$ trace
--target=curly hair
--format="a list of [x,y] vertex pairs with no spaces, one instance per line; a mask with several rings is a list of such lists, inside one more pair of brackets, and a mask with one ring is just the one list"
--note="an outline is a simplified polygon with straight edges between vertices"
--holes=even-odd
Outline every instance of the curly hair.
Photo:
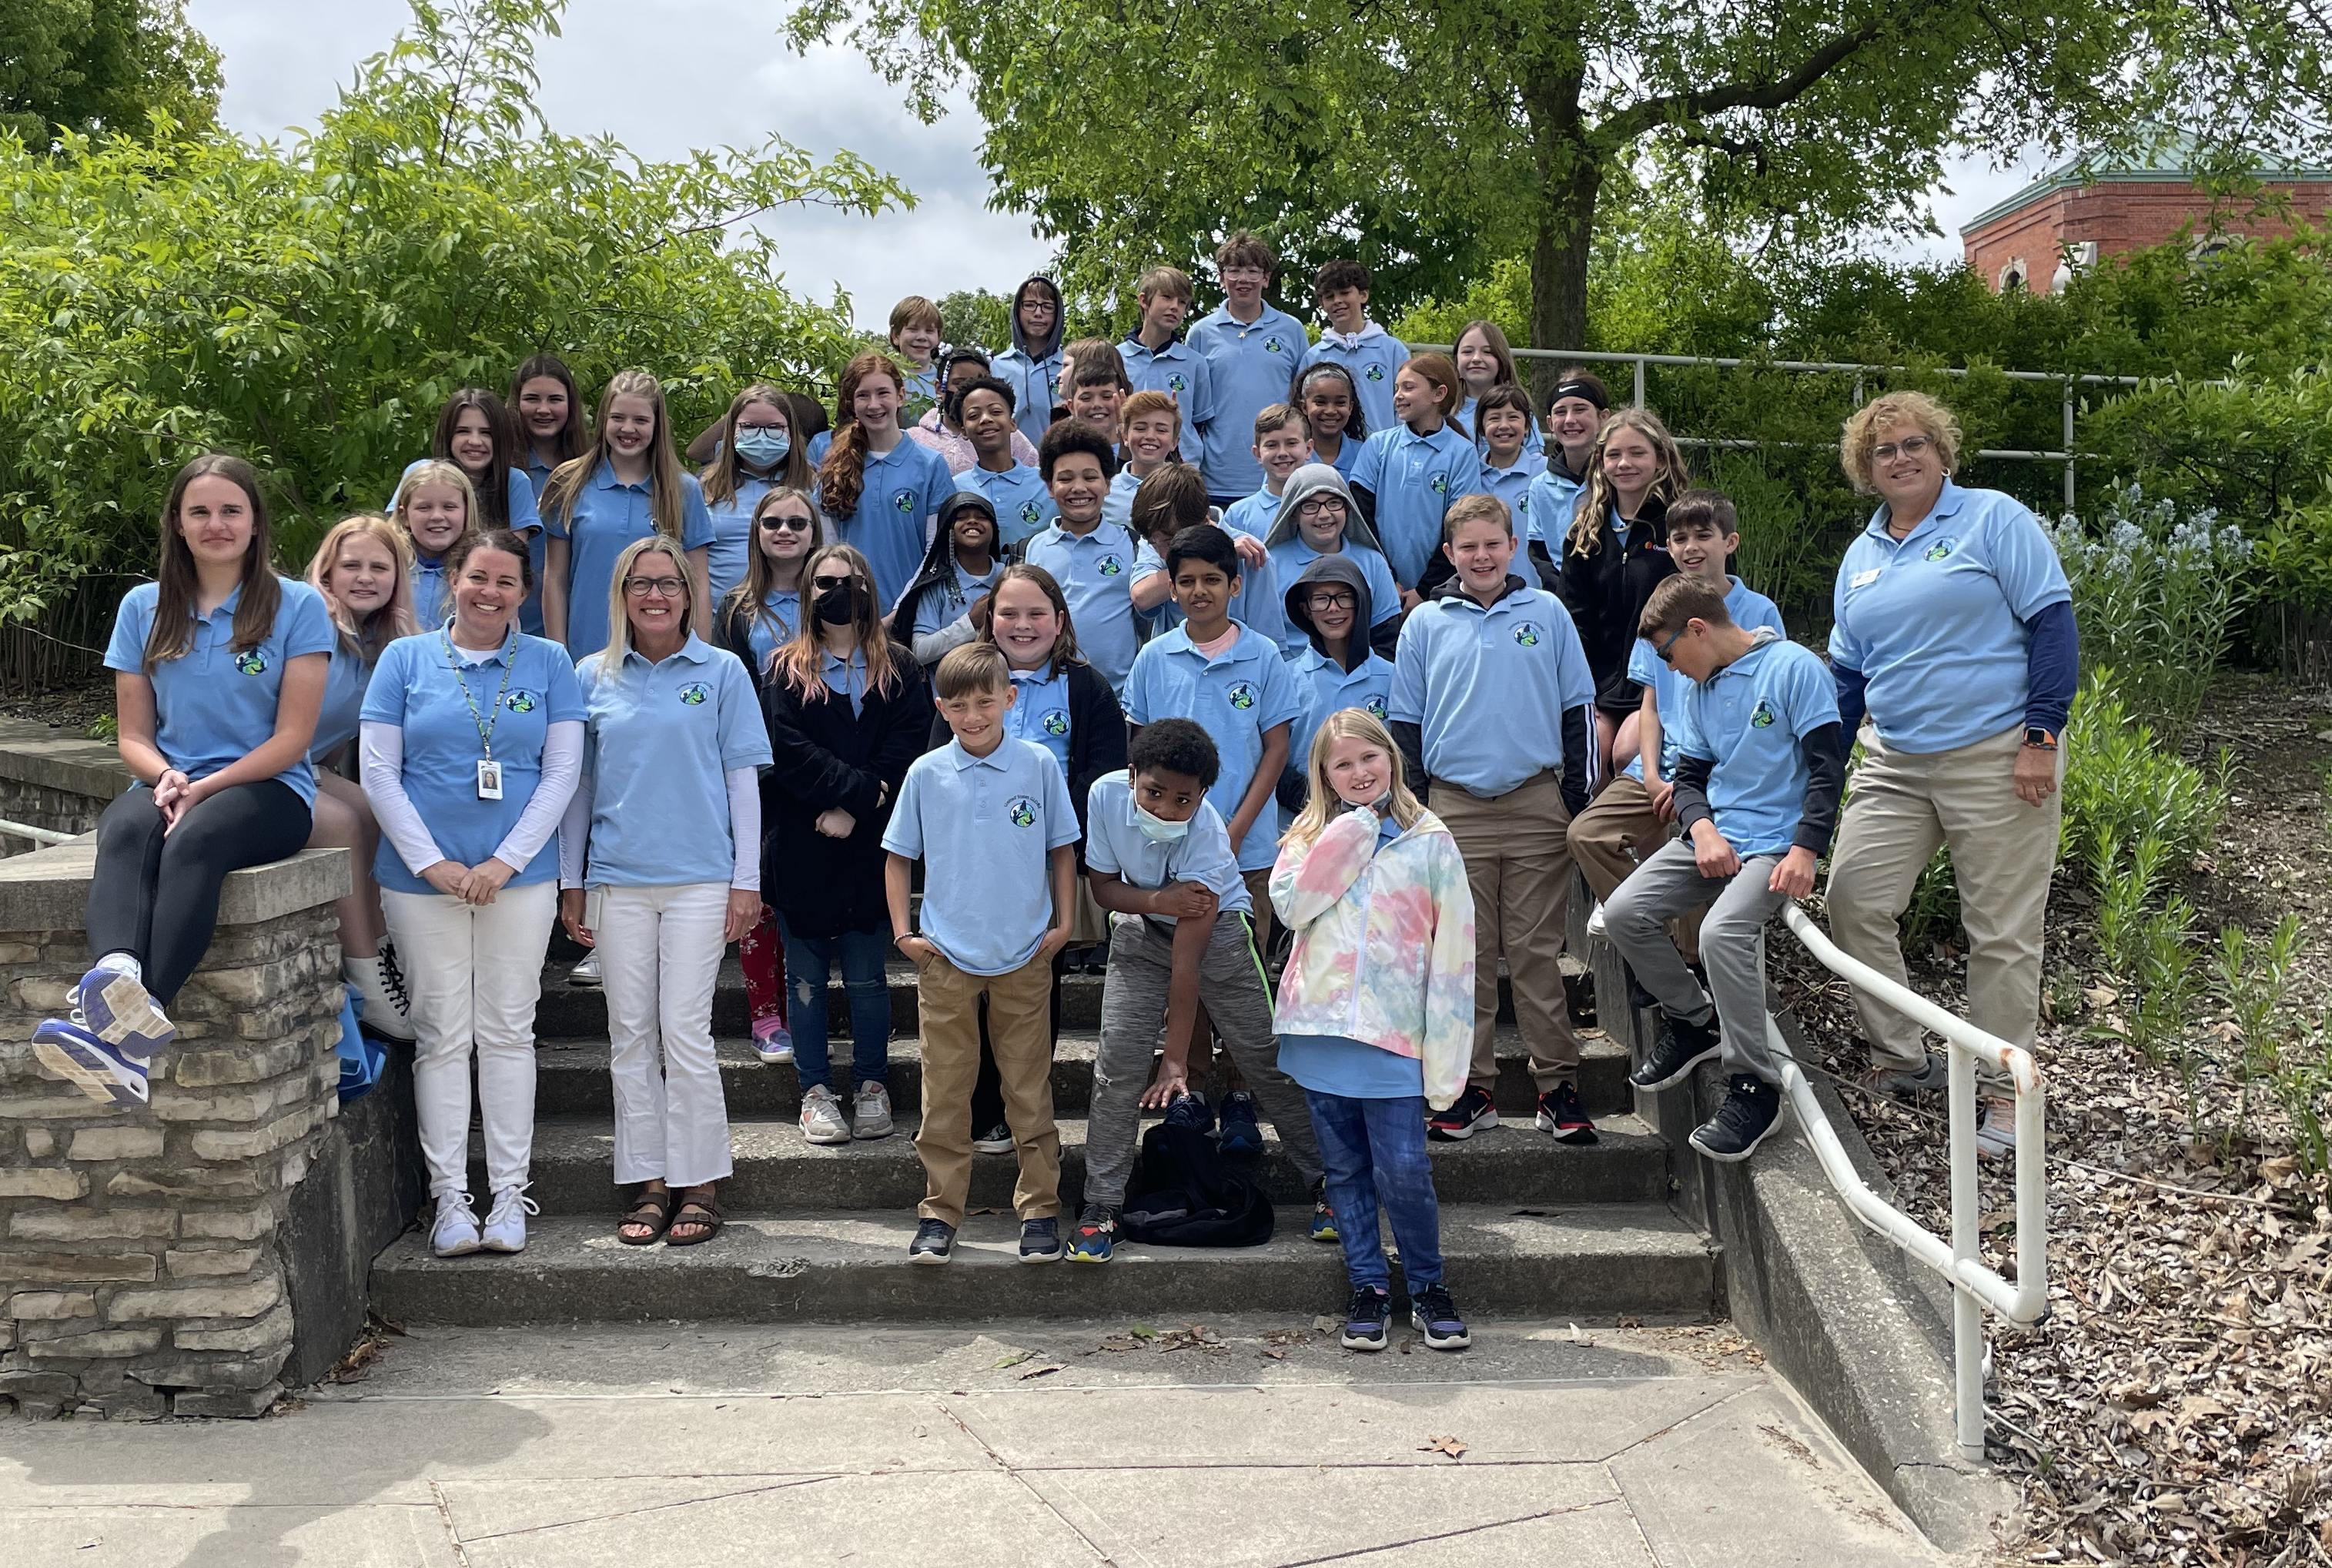
[[1872,453],[1884,429],[1906,423],[1935,442],[1942,469],[1947,475],[1955,470],[1963,440],[1962,427],[1946,405],[1917,390],[1884,393],[1854,413],[1844,424],[1840,447],[1841,464],[1855,491],[1866,494],[1877,493],[1872,475]]

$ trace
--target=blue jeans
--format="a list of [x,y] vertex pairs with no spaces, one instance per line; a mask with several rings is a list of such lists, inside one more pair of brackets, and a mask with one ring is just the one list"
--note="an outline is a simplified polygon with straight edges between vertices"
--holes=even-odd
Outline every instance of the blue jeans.
[[1379,1207],[1388,1215],[1400,1253],[1407,1286],[1411,1296],[1442,1280],[1443,1261],[1438,1240],[1438,1213],[1427,1149],[1426,1104],[1421,1097],[1364,1099],[1305,1091],[1351,1286],[1390,1289],[1389,1264],[1380,1237]]
[[833,1086],[827,1010],[830,964],[838,958],[846,994],[853,1042],[853,1076],[856,1084],[886,1082],[891,1008],[884,962],[891,944],[880,932],[848,932],[824,940],[794,935],[780,921],[786,946],[788,979],[793,991],[788,1019],[794,1041],[795,1065],[801,1087]]

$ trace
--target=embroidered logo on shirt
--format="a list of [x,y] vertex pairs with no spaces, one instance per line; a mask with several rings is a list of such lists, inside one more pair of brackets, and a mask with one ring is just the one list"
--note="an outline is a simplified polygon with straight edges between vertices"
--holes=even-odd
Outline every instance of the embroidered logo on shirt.
[[1265,352],[1276,354],[1285,354],[1286,350],[1281,339],[1276,334],[1266,337],[1263,343]]
[[1776,722],[1776,713],[1767,700],[1760,699],[1749,721],[1753,728],[1762,729],[1770,727]]
[[1169,391],[1178,396],[1187,389],[1187,382],[1180,374],[1177,373],[1168,377],[1167,387]]
[[701,705],[708,700],[710,693],[708,686],[702,683],[692,683],[679,690],[678,696],[682,704],[691,706]]
[[245,675],[255,676],[264,674],[268,667],[263,650],[254,649],[237,655],[234,662],[236,669]]
[[903,515],[912,515],[914,510],[915,501],[914,491],[908,489],[903,489],[894,492],[892,502],[894,508]]
[[1024,502],[1019,511],[1019,517],[1024,522],[1033,526],[1039,524],[1042,519],[1041,512],[1033,501]]
[[1069,733],[1070,726],[1066,711],[1056,709],[1047,711],[1040,720],[1040,726],[1044,733],[1056,737],[1065,737]]
[[1940,561],[1947,558],[1955,550],[1956,540],[1953,539],[1945,539],[1939,540],[1926,551],[1923,558],[1926,561],[1934,562]]
[[1525,647],[1534,647],[1539,645],[1542,639],[1541,630],[1534,622],[1525,621],[1516,626],[1513,635],[1517,645]]
[[504,705],[512,712],[524,713],[534,712],[538,704],[536,695],[523,689],[511,691],[504,700]]
[[1373,717],[1381,722],[1386,721],[1388,710],[1385,699],[1381,696],[1371,696],[1364,704],[1365,708]]
[[1033,827],[1037,822],[1037,804],[1031,797],[1021,796],[1013,798],[1008,804],[1008,814],[1009,821],[1016,827],[1024,828]]
[[1257,693],[1252,684],[1242,681],[1231,685],[1228,693],[1228,700],[1232,707],[1242,711],[1253,708],[1257,701]]
[[1097,564],[1097,572],[1104,577],[1113,577],[1123,574],[1124,568],[1122,559],[1113,553],[1102,557]]
[[1372,382],[1381,382],[1384,378],[1383,368],[1379,365],[1371,364],[1364,370],[1364,378]]
[[1446,495],[1448,491],[1448,480],[1445,474],[1436,473],[1429,480],[1429,488],[1437,496]]

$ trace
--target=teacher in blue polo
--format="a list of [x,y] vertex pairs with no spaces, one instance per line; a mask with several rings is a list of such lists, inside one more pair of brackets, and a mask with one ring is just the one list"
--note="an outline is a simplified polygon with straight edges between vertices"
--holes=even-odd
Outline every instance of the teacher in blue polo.
[[[1979,1028],[2028,1048],[2036,1033],[2046,903],[2060,834],[2063,760],[2059,742],[2078,679],[2078,644],[2068,582],[2050,538],[2029,508],[2003,492],[1954,483],[1962,431],[1946,406],[1916,391],[1877,397],[1846,423],[1840,456],[1849,481],[1881,504],[1846,553],[1836,581],[1830,655],[1846,734],[1871,720],[1835,847],[1825,904],[1833,937],[1846,952],[1899,981],[1906,977],[1897,922],[1937,846],[1949,846],[1968,938],[1967,1015]],[[1916,1092],[1945,1087],[1945,1057],[1928,1053],[1920,1026],[1860,991],[1855,998],[1878,1087]],[[1991,1106],[1983,1142],[1996,1152],[2012,1141],[2009,1117]]]

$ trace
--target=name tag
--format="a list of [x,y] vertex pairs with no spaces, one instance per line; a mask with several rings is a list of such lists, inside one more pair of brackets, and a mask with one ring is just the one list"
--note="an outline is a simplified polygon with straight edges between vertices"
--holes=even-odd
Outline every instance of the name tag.
[[496,761],[482,760],[477,763],[477,791],[479,799],[497,801],[502,798],[502,777],[501,765]]
[[1855,575],[1849,581],[1849,590],[1858,589],[1868,586],[1878,579],[1882,573],[1883,569],[1872,569]]

